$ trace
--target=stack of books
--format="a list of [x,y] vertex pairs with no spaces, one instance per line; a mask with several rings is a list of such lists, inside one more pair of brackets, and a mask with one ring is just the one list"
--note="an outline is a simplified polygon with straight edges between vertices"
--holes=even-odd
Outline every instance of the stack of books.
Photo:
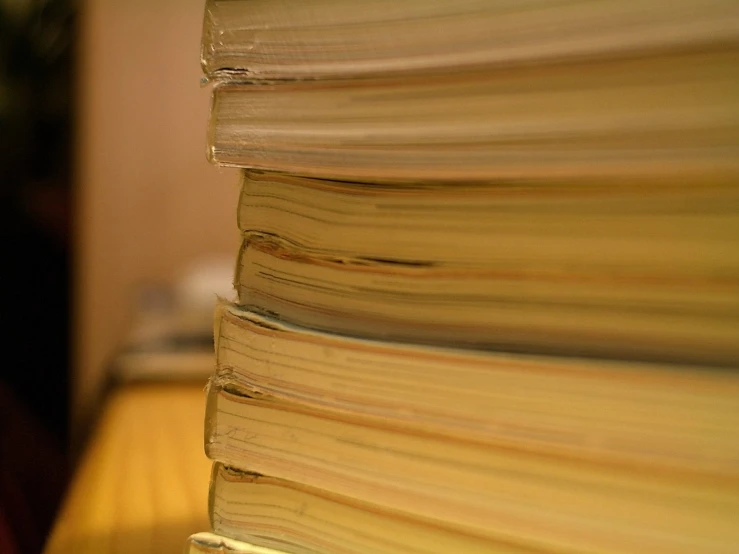
[[244,238],[234,273],[238,303],[220,303],[215,316],[216,368],[209,385],[205,426],[205,451],[213,461],[210,502],[211,532],[192,536],[187,546],[192,553],[599,553],[730,554],[739,542],[739,115],[739,6],[734,0],[625,2],[485,1],[208,0],[201,53],[205,74],[214,84],[207,152],[214,163],[244,168],[237,221]]

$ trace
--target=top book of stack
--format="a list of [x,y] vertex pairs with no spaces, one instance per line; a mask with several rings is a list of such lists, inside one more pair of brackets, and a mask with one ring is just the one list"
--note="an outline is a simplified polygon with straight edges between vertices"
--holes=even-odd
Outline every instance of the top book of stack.
[[555,1],[437,2],[409,0],[402,3],[374,0],[358,4],[336,0],[316,2],[282,1],[208,0],[201,60],[206,74],[215,81],[207,151],[213,163],[314,177],[370,183],[551,181],[652,182],[659,179],[717,181],[734,178],[739,171],[739,82],[735,69],[739,63],[739,4],[733,1],[603,1],[576,3]]
[[369,0],[358,3],[339,0],[304,1],[298,0],[208,0],[204,23],[202,62],[206,75],[213,77],[230,73],[245,73],[250,80],[338,79],[432,71],[456,71],[478,67],[524,65],[607,58],[711,48],[736,41],[739,22],[739,9],[733,0],[702,0],[644,1],[601,0],[582,3],[557,0],[469,0],[453,2],[434,0]]

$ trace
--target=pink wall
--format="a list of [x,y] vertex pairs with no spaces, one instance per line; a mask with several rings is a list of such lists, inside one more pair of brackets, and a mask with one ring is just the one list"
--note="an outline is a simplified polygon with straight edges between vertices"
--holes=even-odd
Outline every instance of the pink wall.
[[75,422],[87,413],[96,396],[104,368],[130,326],[135,285],[148,281],[171,282],[191,259],[211,253],[235,255],[238,239],[234,221],[239,178],[234,170],[220,170],[206,163],[205,136],[210,90],[200,86],[199,46],[203,11],[203,0],[89,0],[83,7],[81,22],[78,122],[76,272],[76,346],[73,400]]

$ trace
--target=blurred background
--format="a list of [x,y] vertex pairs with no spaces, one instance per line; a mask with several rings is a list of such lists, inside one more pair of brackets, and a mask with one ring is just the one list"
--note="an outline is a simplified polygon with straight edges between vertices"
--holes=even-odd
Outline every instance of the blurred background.
[[233,212],[238,192],[238,174],[209,166],[205,156],[205,133],[210,91],[200,85],[199,49],[203,3],[199,0],[0,0],[0,162],[2,274],[0,281],[3,360],[0,385],[0,457],[0,551],[12,543],[17,552],[39,552],[111,372],[123,352],[131,352],[131,342],[157,334],[151,314],[159,315],[159,330],[166,328],[173,312],[190,312],[190,325],[173,333],[207,340],[208,312],[217,292],[230,290],[229,264],[239,243]]

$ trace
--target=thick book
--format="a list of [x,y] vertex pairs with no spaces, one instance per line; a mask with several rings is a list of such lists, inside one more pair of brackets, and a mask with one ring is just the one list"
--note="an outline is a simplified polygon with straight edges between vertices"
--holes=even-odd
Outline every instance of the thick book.
[[377,182],[430,181],[532,180],[546,182],[577,178],[609,178],[631,183],[636,178],[694,177],[709,182],[713,177],[739,174],[739,81],[734,70],[739,63],[739,41],[720,47],[651,56],[638,55],[606,62],[581,60],[566,64],[478,69],[453,73],[392,76],[358,80],[307,81],[258,84],[237,77],[215,84],[208,134],[208,154],[215,163],[327,178]]
[[[739,377],[734,370],[718,370],[707,367],[482,352],[371,340],[320,332],[223,304],[217,309],[215,325],[216,370],[211,380],[213,390],[296,406],[415,432],[508,448],[664,470],[707,471],[729,475],[738,470],[734,465],[739,456]],[[217,411],[211,405],[210,432],[219,437]],[[214,392],[210,397],[215,407],[220,397]]]
[[[450,526],[449,521],[418,517],[425,509],[409,514],[293,481],[240,470],[216,462],[211,483],[210,513],[214,532],[253,544],[279,549],[292,554],[303,553],[403,554],[408,553],[439,554],[455,553],[536,554],[547,552],[632,553],[685,554],[697,552],[730,553],[737,535],[731,528],[729,506],[720,506],[725,511],[712,519],[708,504],[687,504],[693,499],[674,496],[671,507],[663,508],[670,502],[656,494],[653,498],[636,496],[629,487],[619,488],[617,484],[595,490],[606,493],[593,513],[580,506],[584,516],[568,521],[572,507],[567,505],[561,510],[552,506],[552,498],[540,497],[538,510],[531,506],[531,514],[521,515],[522,497],[530,493],[511,483],[509,499],[500,501],[499,512],[486,523],[484,532]],[[525,523],[545,514],[548,525],[526,527]],[[610,508],[612,512],[604,521],[597,517]],[[567,483],[552,483],[556,487],[566,488]],[[434,487],[444,487],[445,483],[439,482]],[[570,502],[578,495],[570,494]]]
[[208,0],[205,9],[202,50],[203,71],[211,77],[242,72],[253,80],[286,79],[348,78],[374,74],[450,70],[471,66],[558,63],[571,59],[593,58],[602,59],[637,52],[662,52],[691,47],[711,47],[735,39],[739,21],[739,10],[733,0],[672,0],[668,5],[659,0],[632,2],[605,0],[577,3],[552,0],[521,2],[506,0],[470,0],[451,2],[432,0],[365,0],[360,4],[339,0],[305,1],[297,0]]
[[312,328],[377,338],[511,351],[733,366],[739,357],[739,190],[734,181],[667,180],[616,185],[608,181],[564,182],[545,186],[529,183],[487,183],[447,186],[422,183],[378,186],[245,171],[239,209],[239,225],[245,237],[236,268],[235,284],[241,304]]
[[724,552],[739,538],[733,520],[739,506],[737,482],[739,394],[736,374],[707,369],[481,354],[407,345],[396,345],[318,333],[224,306],[216,320],[218,369],[211,382],[206,419],[205,445],[208,456],[229,466],[373,504],[418,521],[493,541],[511,539],[530,548],[556,544],[568,551],[586,551],[657,552]]
[[210,518],[214,532],[250,543],[278,549],[293,553],[315,553],[409,554],[415,552],[428,554],[475,553],[521,554],[522,550],[503,541],[493,541],[440,527],[432,521],[420,521],[399,512],[353,498],[335,494],[296,482],[243,471],[215,462],[210,487]]

